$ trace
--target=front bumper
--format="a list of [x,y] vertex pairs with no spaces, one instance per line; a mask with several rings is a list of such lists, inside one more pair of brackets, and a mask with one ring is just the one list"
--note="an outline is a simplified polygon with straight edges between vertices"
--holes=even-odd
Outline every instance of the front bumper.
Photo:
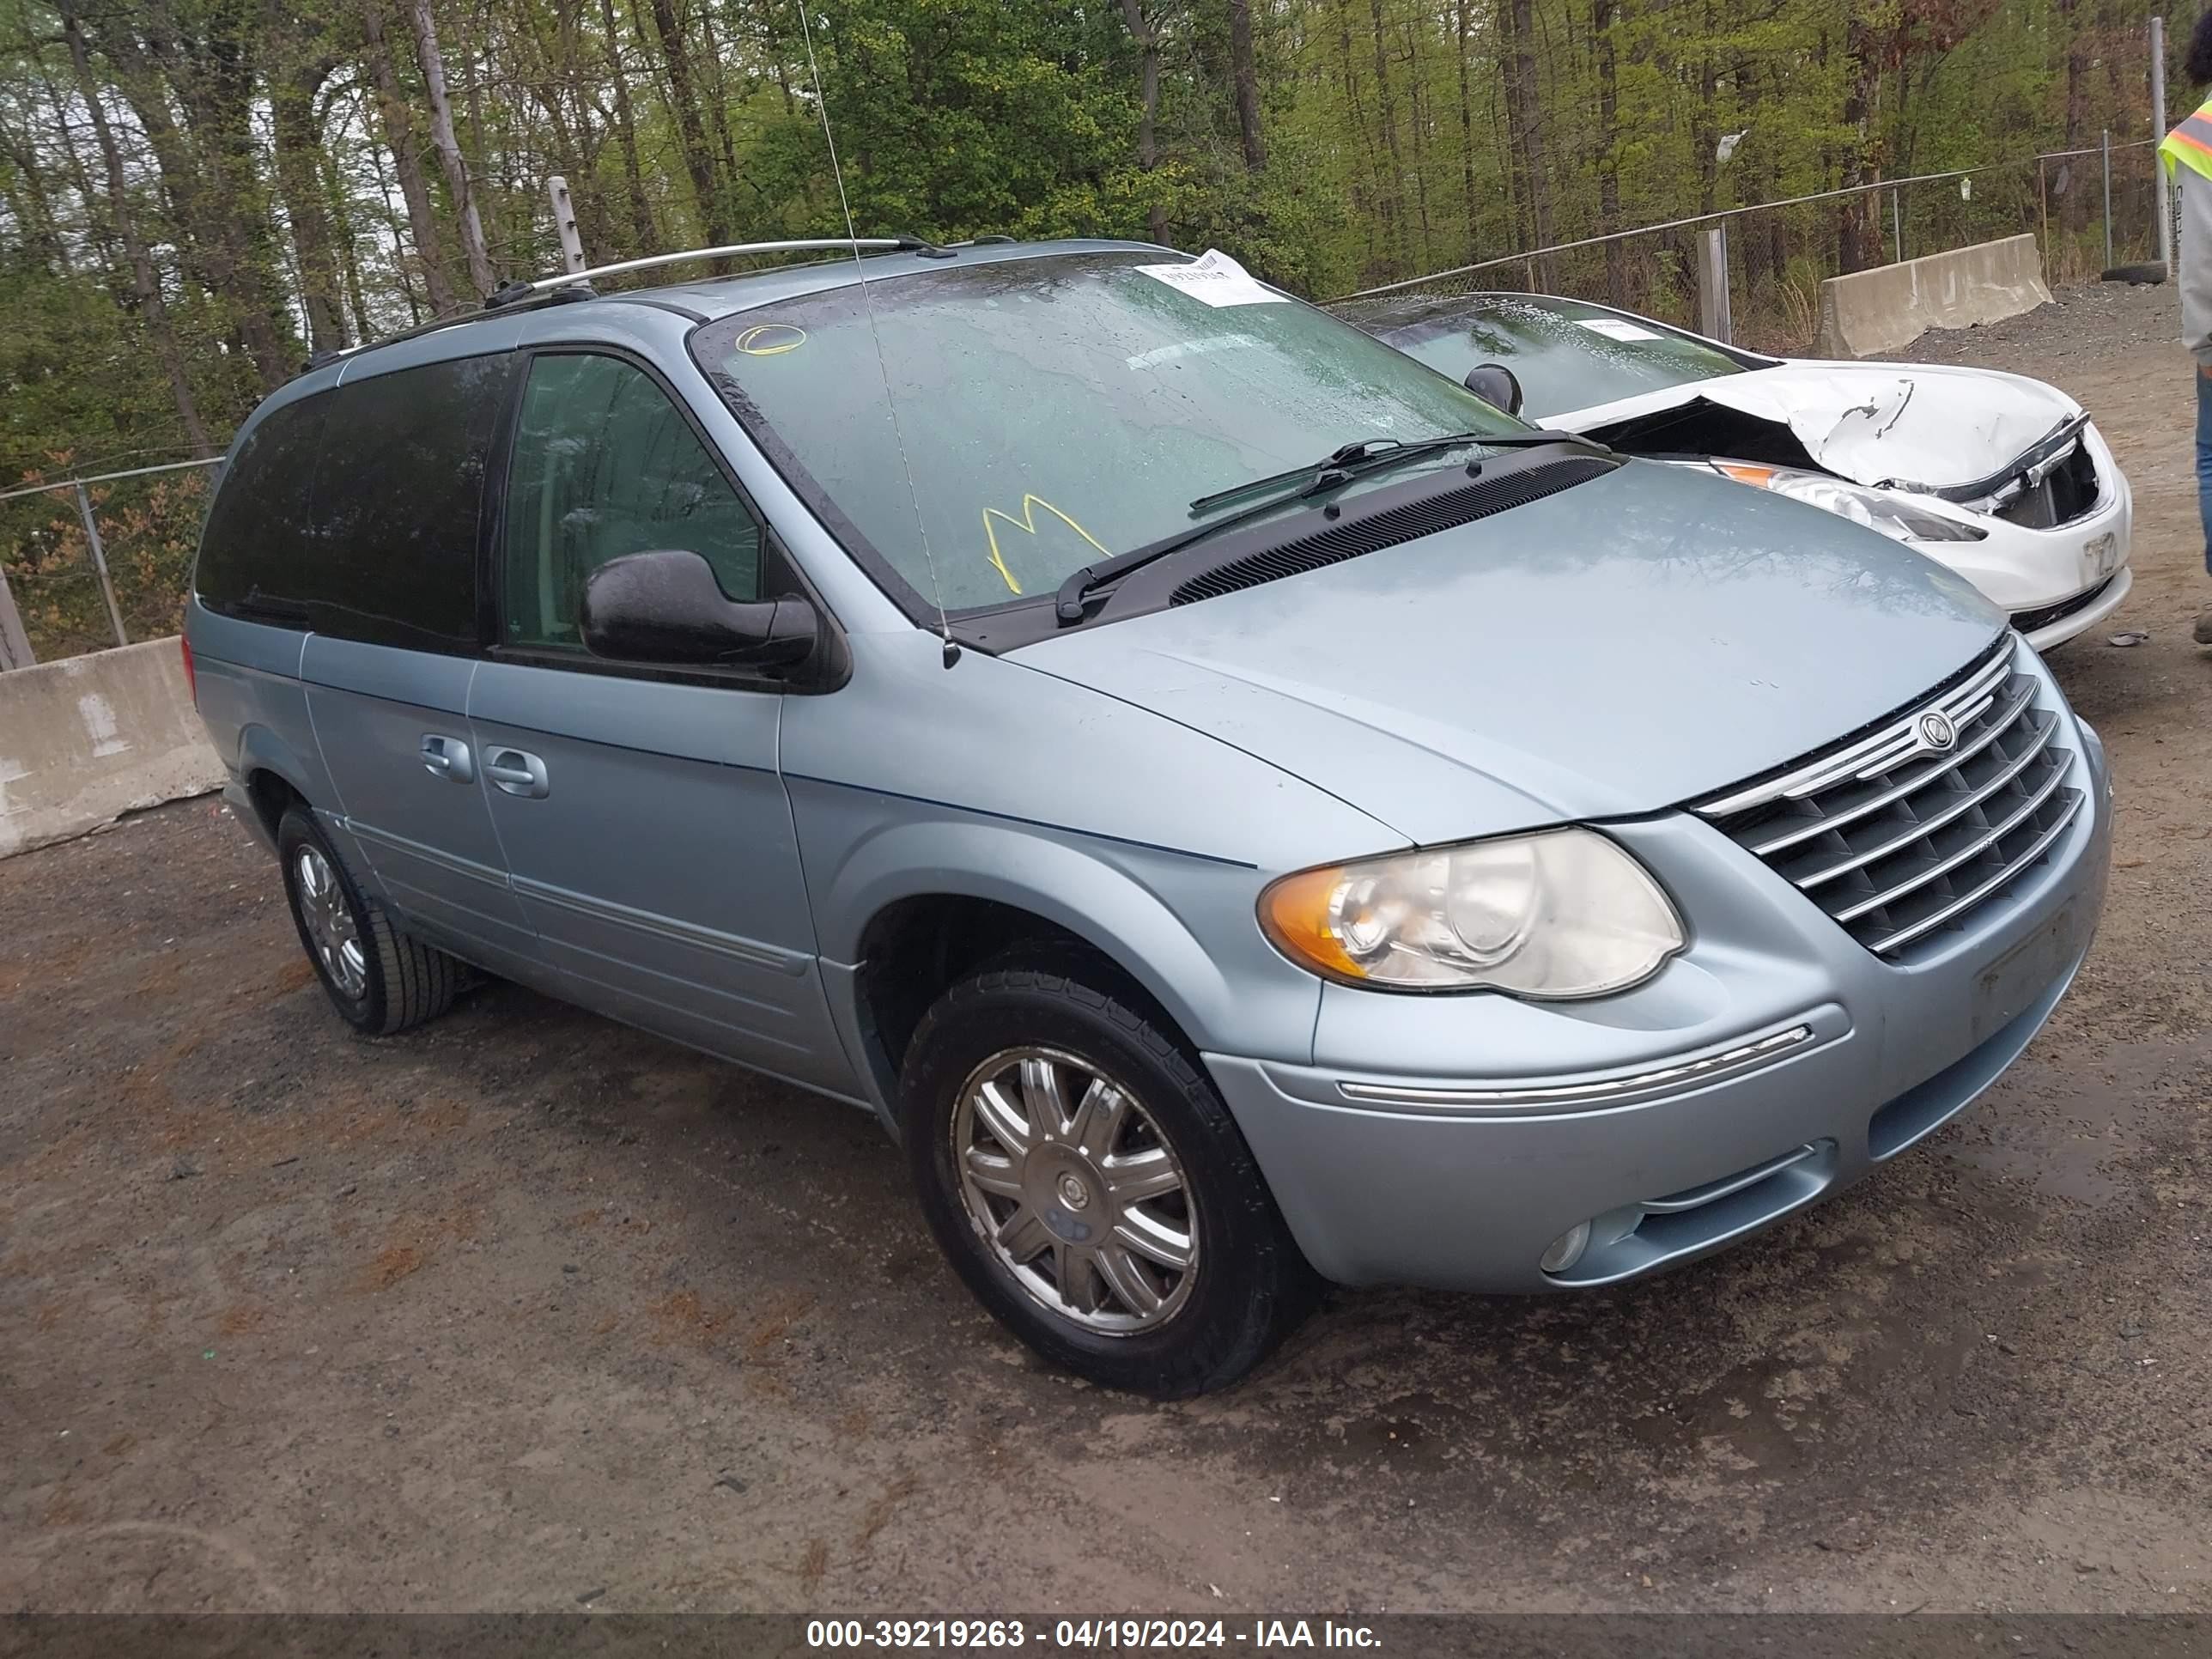
[[2085,429],[2082,439],[2100,482],[2099,498],[2088,512],[2069,522],[2048,528],[2030,528],[1985,513],[1974,520],[1988,534],[1976,543],[1919,544],[1920,550],[1969,579],[1990,599],[2011,616],[2032,647],[2043,652],[2105,622],[2125,599],[2131,586],[2132,495],[2130,485],[2094,424]]
[[[1945,942],[1904,964],[1881,960],[1726,836],[1684,814],[1606,828],[1659,874],[1698,929],[1690,948],[1644,988],[1586,1004],[1532,1004],[1500,997],[1404,997],[1330,986],[1323,995],[1313,1066],[1206,1056],[1293,1234],[1318,1272],[1342,1284],[1398,1282],[1487,1291],[1539,1291],[1613,1282],[1705,1254],[1840,1189],[1956,1115],[2017,1058],[2064,994],[2094,933],[2109,865],[2110,791],[2100,744],[2085,725],[2070,764],[2087,802],[2042,862]],[[1537,1265],[1553,1241],[1588,1220],[1592,1239],[1574,1265],[1552,1274]]]
[[[2133,577],[2131,568],[2123,562],[2113,575],[2077,603],[2063,602],[2035,611],[2014,614],[2014,623],[2032,647],[2042,653],[2092,629],[2114,614],[2131,592]],[[2048,616],[2048,621],[2031,622],[2037,616]]]

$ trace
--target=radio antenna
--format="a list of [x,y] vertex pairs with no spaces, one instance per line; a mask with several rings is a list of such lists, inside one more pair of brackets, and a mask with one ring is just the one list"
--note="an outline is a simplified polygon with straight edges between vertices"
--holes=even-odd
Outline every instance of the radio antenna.
[[808,0],[799,0],[803,33],[816,102],[856,273],[894,434],[930,580],[942,640],[944,665],[949,671],[959,659],[961,650],[950,634],[949,621],[921,509],[885,357],[875,318],[862,252],[834,141],[811,33]]

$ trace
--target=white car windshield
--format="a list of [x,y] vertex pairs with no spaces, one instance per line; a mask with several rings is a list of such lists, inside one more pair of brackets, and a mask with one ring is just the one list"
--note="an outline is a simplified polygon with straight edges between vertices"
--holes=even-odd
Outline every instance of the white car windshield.
[[[1048,594],[1079,568],[1190,527],[1194,500],[1322,459],[1345,444],[1477,433],[1522,437],[1529,428],[1446,379],[1316,309],[1243,280],[1204,297],[1158,274],[1182,265],[1179,257],[1146,249],[955,263],[860,285],[852,283],[736,313],[698,331],[693,353],[781,471],[879,578],[894,574],[920,602],[958,614]],[[1468,459],[1464,447],[1429,463],[1450,466]]]
[[1701,341],[1673,331],[1662,324],[1579,302],[1546,296],[1479,295],[1350,302],[1335,309],[1347,321],[1457,380],[1480,364],[1497,362],[1511,370],[1523,387],[1523,416],[1537,421],[1658,390],[1741,372],[1745,364]]

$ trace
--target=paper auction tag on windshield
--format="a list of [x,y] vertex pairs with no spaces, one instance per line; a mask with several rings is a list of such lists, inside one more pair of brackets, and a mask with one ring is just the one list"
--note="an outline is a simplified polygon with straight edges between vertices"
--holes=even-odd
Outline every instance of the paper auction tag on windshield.
[[1285,297],[1264,287],[1230,256],[1212,248],[1198,258],[1187,263],[1140,265],[1136,270],[1209,306],[1218,307],[1287,301]]
[[1623,319],[1600,317],[1575,319],[1584,328],[1619,341],[1638,341],[1656,340],[1662,337],[1654,331]]

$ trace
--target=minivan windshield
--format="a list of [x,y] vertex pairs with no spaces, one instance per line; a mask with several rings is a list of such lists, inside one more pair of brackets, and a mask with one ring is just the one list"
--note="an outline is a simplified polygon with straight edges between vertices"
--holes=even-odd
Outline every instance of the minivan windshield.
[[1512,370],[1524,390],[1523,415],[1539,421],[1641,394],[1742,372],[1746,365],[1720,350],[1660,324],[1576,301],[1521,295],[1481,294],[1452,297],[1352,301],[1334,308],[1345,320],[1456,380],[1482,363],[1498,362]]
[[[1466,433],[1525,434],[1528,428],[1405,356],[1236,271],[1210,293],[1163,277],[1182,262],[1149,250],[1079,252],[958,264],[836,289],[744,311],[696,331],[694,355],[780,469],[864,560],[880,561],[922,605],[961,613],[1047,595],[1077,568],[1190,527],[1195,499],[1323,458],[1346,443]],[[1468,458],[1461,449],[1427,464],[1449,466]],[[898,411],[896,428],[884,397],[887,380]]]

